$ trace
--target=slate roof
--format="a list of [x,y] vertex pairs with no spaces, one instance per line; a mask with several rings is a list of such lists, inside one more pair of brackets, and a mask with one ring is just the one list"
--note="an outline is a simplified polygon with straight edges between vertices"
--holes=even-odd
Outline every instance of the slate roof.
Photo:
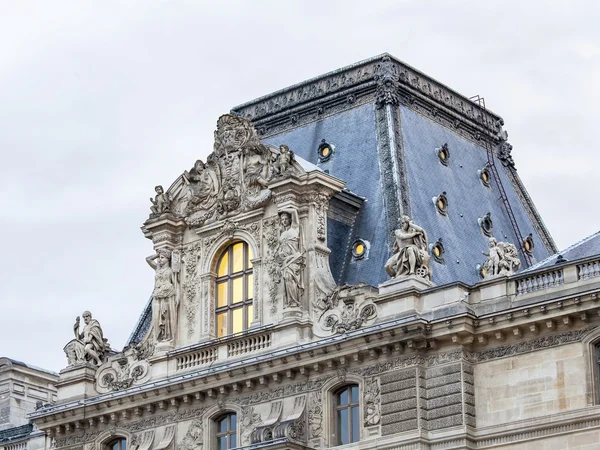
[[54,376],[58,378],[59,374],[50,370],[38,367],[38,366],[31,365],[21,361],[10,358],[6,358],[14,365],[15,365],[32,369],[38,371],[46,373]]
[[15,441],[21,440],[29,436],[33,430],[33,424],[28,424],[26,425],[10,428],[4,430],[0,430],[0,443],[4,444]]
[[575,243],[563,250],[552,255],[527,269],[524,272],[532,271],[549,267],[561,262],[556,260],[561,256],[564,261],[574,261],[588,258],[594,256],[600,255],[600,231],[599,231]]

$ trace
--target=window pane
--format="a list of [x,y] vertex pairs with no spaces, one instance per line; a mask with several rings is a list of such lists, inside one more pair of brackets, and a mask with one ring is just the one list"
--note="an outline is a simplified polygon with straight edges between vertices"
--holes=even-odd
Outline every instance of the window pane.
[[243,270],[243,261],[244,263],[243,256],[243,243],[238,243],[233,245],[233,268],[232,272],[234,273],[239,272]]
[[253,274],[249,274],[248,276],[247,274],[247,293],[248,291],[247,299],[252,299],[253,297]]
[[359,401],[358,394],[359,391],[358,386],[352,386],[351,389],[351,401],[352,403],[356,403]]
[[218,425],[219,433],[223,433],[227,431],[228,431],[228,416],[226,416],[221,419],[221,420],[218,421]]
[[217,438],[217,449],[220,450],[228,450],[227,445],[227,437],[225,436],[221,436]]
[[227,334],[228,334],[227,325],[227,312],[222,312],[224,313],[219,313],[217,316],[217,336],[223,336]]
[[231,446],[231,448],[236,448],[237,446],[236,438],[235,433],[234,433],[230,435],[229,439],[229,443]]
[[233,333],[235,333],[243,331],[244,327],[243,326],[243,308],[239,308],[232,310],[233,325],[232,332]]
[[247,320],[246,329],[250,328],[250,324],[252,323],[253,319],[253,307],[252,305],[248,305],[247,310]]
[[230,414],[230,430],[235,430],[237,425],[236,424],[236,415],[237,414],[234,413]]
[[250,246],[248,246],[248,252],[247,268],[249,269],[253,267],[251,261],[253,258],[253,254],[252,250]]
[[228,255],[229,251],[226,251],[223,256],[220,262],[218,267],[217,276],[220,277],[228,274],[228,259],[229,261]]
[[348,409],[337,410],[338,416],[338,434],[339,434],[338,438],[340,444],[346,444],[350,442],[348,438],[349,434],[348,425]]
[[243,277],[239,277],[232,280],[232,303],[239,303],[239,302],[243,301]]
[[359,430],[360,432],[359,423],[359,408],[356,406],[351,408],[351,415],[352,431],[351,442],[358,442],[359,440]]
[[121,450],[126,450],[126,440],[124,439],[122,440],[121,441]]
[[229,282],[226,281],[219,283],[217,285],[217,306],[219,307],[228,305],[227,304],[227,294],[228,290],[227,288],[228,283]]
[[338,404],[341,405],[347,405],[348,403],[348,388],[345,388],[339,395],[338,400]]

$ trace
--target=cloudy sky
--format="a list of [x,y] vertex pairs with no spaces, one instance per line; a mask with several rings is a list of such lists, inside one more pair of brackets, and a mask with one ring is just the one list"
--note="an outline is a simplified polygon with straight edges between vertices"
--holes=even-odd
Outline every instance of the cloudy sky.
[[236,105],[303,80],[387,51],[466,95],[483,95],[488,107],[504,117],[519,173],[561,249],[599,229],[600,210],[596,207],[598,142],[594,136],[600,101],[600,7],[598,2],[469,1],[219,1],[148,0],[138,1],[60,1],[0,0],[0,184],[0,230],[4,242],[0,269],[0,354],[57,371],[67,364],[61,347],[71,338],[73,319],[87,308],[99,319],[114,349],[123,346],[151,292],[154,274],[144,260],[153,250],[139,229],[149,212],[149,199],[156,184],[169,185],[180,173],[212,150],[212,135],[218,116]]

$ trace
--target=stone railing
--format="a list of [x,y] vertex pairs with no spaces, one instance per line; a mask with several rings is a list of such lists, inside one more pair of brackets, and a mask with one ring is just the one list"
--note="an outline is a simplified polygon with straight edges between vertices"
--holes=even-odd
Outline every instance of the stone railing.
[[532,274],[528,276],[518,278],[515,280],[516,286],[516,291],[517,295],[521,295],[541,290],[560,286],[564,284],[564,279],[563,268],[559,269],[554,269],[543,272]]
[[27,442],[18,442],[20,443],[6,444],[0,447],[0,449],[5,450],[27,450]]
[[248,336],[232,341],[227,344],[227,356],[229,357],[238,356],[259,350],[265,349],[270,347],[272,342],[271,332],[264,333]]
[[218,359],[218,351],[217,347],[210,347],[201,349],[188,353],[182,355],[177,357],[177,370],[182,370],[199,366],[212,363]]
[[594,260],[578,264],[577,265],[577,272],[579,280],[583,280],[592,278],[600,276],[600,260]]

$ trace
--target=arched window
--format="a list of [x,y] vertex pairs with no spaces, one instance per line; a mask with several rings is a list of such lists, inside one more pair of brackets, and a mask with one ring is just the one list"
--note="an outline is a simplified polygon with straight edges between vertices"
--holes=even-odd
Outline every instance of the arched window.
[[360,437],[360,421],[359,398],[359,389],[358,385],[347,385],[336,391],[334,398],[335,418],[335,433],[337,445],[342,445],[359,441]]
[[122,438],[118,438],[111,441],[106,444],[106,450],[126,450],[126,439]]
[[235,448],[237,446],[236,442],[236,433],[237,417],[235,413],[227,413],[216,420],[217,429],[216,432],[216,450],[227,450]]
[[216,312],[217,336],[219,337],[247,330],[252,320],[253,304],[253,274],[251,260],[253,258],[252,251],[248,244],[244,242],[237,242],[227,247],[220,257],[217,266],[216,293]]

